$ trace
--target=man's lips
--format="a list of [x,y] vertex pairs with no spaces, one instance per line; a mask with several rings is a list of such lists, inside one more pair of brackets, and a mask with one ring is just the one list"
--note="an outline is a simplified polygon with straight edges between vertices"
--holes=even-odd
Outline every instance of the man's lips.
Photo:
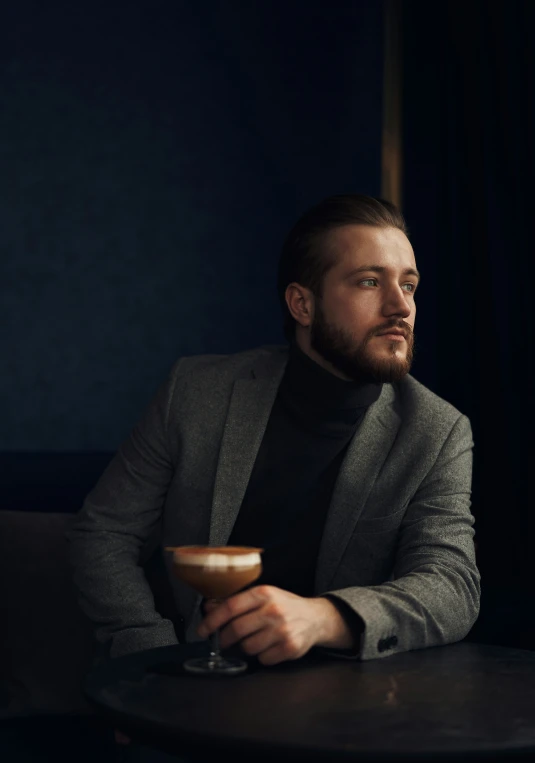
[[376,336],[382,336],[395,341],[401,341],[406,338],[404,330],[399,329],[390,329],[380,333]]

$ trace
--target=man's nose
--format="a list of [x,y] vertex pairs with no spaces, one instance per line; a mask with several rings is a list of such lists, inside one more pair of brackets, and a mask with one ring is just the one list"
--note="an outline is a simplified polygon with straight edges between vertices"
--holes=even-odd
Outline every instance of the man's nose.
[[399,286],[390,290],[383,305],[383,314],[387,316],[398,315],[404,318],[408,317],[411,313],[411,306],[405,293]]

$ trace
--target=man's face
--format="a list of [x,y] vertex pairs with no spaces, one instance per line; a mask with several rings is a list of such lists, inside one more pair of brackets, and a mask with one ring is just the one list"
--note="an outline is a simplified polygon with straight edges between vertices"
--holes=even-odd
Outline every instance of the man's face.
[[[381,228],[359,225],[349,225],[334,230],[326,236],[325,245],[335,256],[335,264],[324,277],[322,296],[314,298],[314,313],[310,328],[310,354],[319,361],[324,360],[345,377],[358,381],[394,382],[400,380],[409,372],[413,356],[414,338],[413,331],[416,309],[414,295],[418,282],[414,252],[405,234],[397,228]],[[388,328],[403,333],[393,336],[388,334]]]

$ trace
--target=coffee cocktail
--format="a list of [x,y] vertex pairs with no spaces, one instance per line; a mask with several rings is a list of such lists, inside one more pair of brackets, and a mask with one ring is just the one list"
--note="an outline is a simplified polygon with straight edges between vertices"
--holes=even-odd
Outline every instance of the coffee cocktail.
[[[173,573],[181,580],[207,599],[222,600],[238,592],[259,578],[262,572],[261,549],[256,547],[234,546],[179,546],[164,548],[173,554]],[[198,673],[213,673],[234,674],[246,670],[248,664],[243,660],[232,657],[223,657],[220,652],[218,630],[211,635],[211,650],[208,658],[195,658],[187,660],[183,665],[186,670]]]
[[257,579],[262,571],[261,555],[262,549],[250,547],[224,546],[183,546],[181,547],[169,547],[165,549],[173,552],[173,571],[178,578],[193,588],[204,597],[210,599],[224,599],[239,591]]

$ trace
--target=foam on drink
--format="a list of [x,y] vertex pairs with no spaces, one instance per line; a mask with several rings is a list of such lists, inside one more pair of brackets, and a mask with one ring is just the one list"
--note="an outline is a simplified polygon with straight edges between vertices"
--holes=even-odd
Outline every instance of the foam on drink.
[[246,567],[255,565],[259,562],[261,549],[241,547],[192,547],[185,547],[167,548],[173,551],[175,560],[180,564],[207,567],[223,568],[230,567]]
[[173,551],[173,567],[175,575],[181,580],[194,588],[206,598],[222,599],[234,594],[258,578],[262,572],[261,555],[263,549],[251,547],[229,546],[183,546],[181,547],[166,547],[165,551]]

